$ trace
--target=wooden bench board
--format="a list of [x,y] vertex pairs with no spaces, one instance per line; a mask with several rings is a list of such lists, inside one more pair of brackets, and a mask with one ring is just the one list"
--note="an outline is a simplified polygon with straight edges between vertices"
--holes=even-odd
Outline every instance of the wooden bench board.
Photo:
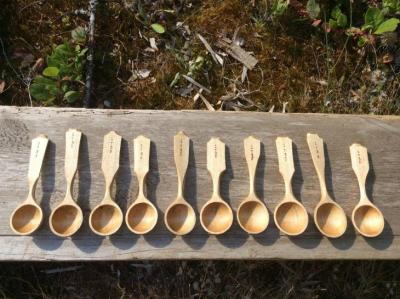
[[[137,259],[399,259],[400,253],[400,117],[391,116],[387,117],[351,115],[293,114],[241,112],[102,110],[0,107],[0,260],[114,260]],[[259,138],[263,144],[256,182],[257,192],[269,209],[271,221],[267,230],[260,235],[250,236],[240,229],[236,221],[230,231],[219,237],[207,235],[202,229],[198,220],[194,231],[189,236],[175,237],[167,232],[163,221],[164,211],[177,192],[177,180],[173,156],[173,136],[181,129],[193,140],[186,185],[186,197],[195,207],[197,213],[211,195],[211,180],[206,168],[206,144],[211,136],[220,137],[227,147],[227,170],[222,179],[222,196],[229,201],[235,212],[240,201],[248,193],[248,172],[243,150],[243,139],[249,135]],[[103,136],[112,129],[122,135],[121,165],[114,188],[117,200],[124,212],[137,191],[137,182],[133,174],[133,139],[141,133],[152,140],[150,172],[148,178],[148,197],[159,207],[160,216],[156,229],[147,236],[132,235],[124,225],[117,234],[106,238],[101,238],[90,231],[88,223],[89,211],[103,198],[104,182],[100,167]],[[351,224],[343,237],[332,241],[322,237],[313,224],[312,212],[320,197],[319,185],[306,141],[306,132],[318,133],[326,141],[327,157],[327,183],[330,194],[342,205],[348,217],[359,198],[358,185],[350,163],[349,147],[354,141],[367,146],[371,160],[371,170],[368,180],[368,194],[385,215],[386,225],[383,234],[376,239],[367,239],[356,234]],[[51,234],[48,224],[49,211],[63,198],[65,190],[64,167],[64,154],[65,132],[68,128],[79,128],[85,135],[82,141],[79,174],[75,182],[75,193],[84,212],[85,219],[81,230],[72,238],[62,239]],[[294,142],[296,171],[293,184],[294,193],[302,200],[310,215],[310,225],[303,235],[293,238],[280,234],[273,222],[272,212],[283,196],[284,184],[279,173],[275,142],[276,136],[290,136]],[[27,195],[27,172],[31,139],[41,133],[46,134],[51,139],[37,192],[37,198],[44,210],[45,220],[41,228],[32,236],[15,236],[9,227],[9,216],[13,210]]]

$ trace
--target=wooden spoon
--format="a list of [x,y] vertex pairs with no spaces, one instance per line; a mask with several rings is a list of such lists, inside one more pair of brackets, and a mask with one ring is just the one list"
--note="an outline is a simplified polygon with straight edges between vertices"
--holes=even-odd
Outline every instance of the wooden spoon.
[[269,221],[269,216],[268,211],[264,204],[257,196],[255,192],[255,180],[256,170],[260,155],[261,144],[259,140],[251,136],[244,140],[245,155],[249,171],[250,185],[249,193],[247,197],[239,206],[237,212],[237,217],[239,224],[244,230],[250,234],[257,234],[263,232],[267,228]]
[[174,136],[174,158],[177,171],[178,181],[178,193],[176,198],[167,209],[165,213],[165,223],[168,229],[173,233],[177,235],[185,235],[192,231],[195,225],[196,217],[194,210],[190,204],[185,199],[183,193],[183,189],[185,177],[189,161],[190,138],[186,136],[183,132],[180,132]]
[[314,221],[319,231],[324,235],[331,238],[338,238],[345,233],[347,226],[347,218],[342,208],[335,202],[331,198],[328,193],[325,180],[325,166],[324,143],[323,139],[316,134],[307,133],[307,141],[320,184],[321,192],[321,198],[314,210]]
[[230,228],[233,222],[233,213],[231,207],[220,197],[220,175],[226,170],[225,151],[225,144],[218,138],[211,138],[207,144],[207,168],[212,178],[213,184],[213,193],[211,197],[201,210],[200,217],[201,224],[206,231],[211,234],[222,234]]
[[287,137],[278,137],[276,140],[279,164],[279,170],[284,180],[285,186],[285,194],[283,199],[279,205],[275,208],[274,217],[275,223],[280,230],[288,235],[293,236],[299,235],[304,232],[308,224],[308,215],[306,210],[302,204],[294,197],[291,184],[292,179],[294,172],[294,167],[292,145],[292,140]]
[[111,132],[104,136],[103,146],[102,169],[105,180],[105,194],[103,199],[100,204],[95,207],[90,213],[89,222],[90,227],[94,233],[103,236],[111,235],[118,231],[123,221],[123,214],[119,206],[114,201],[111,194],[111,188],[117,172],[119,168],[120,158],[121,136],[112,130]]
[[29,192],[26,200],[19,205],[13,212],[10,218],[10,228],[16,233],[22,235],[27,235],[33,233],[40,225],[43,218],[43,214],[42,210],[35,200],[35,195],[36,185],[39,178],[48,142],[48,138],[44,135],[40,135],[33,139],[31,147],[29,166],[28,176]]
[[144,193],[145,183],[145,179],[149,170],[150,148],[150,139],[147,138],[141,135],[134,139],[134,170],[138,180],[139,186],[139,192],[136,199],[128,209],[125,218],[126,223],[128,227],[133,233],[140,234],[145,234],[151,231],[156,225],[158,217],[158,212],[154,205],[148,200]]
[[367,148],[359,144],[354,144],[350,146],[352,166],[358,180],[360,192],[360,200],[352,212],[352,222],[357,231],[362,235],[366,237],[375,237],[381,234],[384,228],[384,218],[382,212],[368,199],[366,191],[366,180],[369,170],[369,165]]
[[75,129],[69,129],[66,133],[65,163],[65,175],[67,183],[67,188],[64,200],[54,209],[50,216],[49,223],[52,232],[57,235],[63,237],[67,237],[73,235],[80,227],[83,221],[83,215],[82,211],[73,198],[73,182],[78,168],[79,150],[82,133]]

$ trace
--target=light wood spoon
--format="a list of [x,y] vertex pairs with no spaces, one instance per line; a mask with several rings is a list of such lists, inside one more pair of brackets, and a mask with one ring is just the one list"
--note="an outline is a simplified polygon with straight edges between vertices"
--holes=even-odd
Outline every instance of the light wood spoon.
[[63,201],[52,211],[49,221],[50,228],[54,234],[63,237],[67,237],[73,235],[80,227],[83,221],[83,214],[81,209],[75,201],[73,197],[73,183],[78,167],[79,152],[82,133],[75,129],[69,129],[66,133],[65,163],[65,174],[67,186],[65,197]]
[[230,228],[233,222],[233,213],[231,207],[220,197],[220,175],[226,170],[225,151],[225,144],[218,138],[211,138],[207,144],[207,168],[212,178],[213,186],[213,192],[211,197],[201,210],[200,217],[201,224],[206,231],[211,234],[222,234]]
[[324,143],[323,139],[316,134],[307,133],[307,141],[311,155],[317,174],[320,183],[321,193],[321,198],[314,210],[314,221],[319,231],[324,235],[331,238],[338,238],[345,233],[347,226],[347,219],[343,209],[329,196],[326,185],[325,176],[325,166]]
[[119,206],[115,202],[111,194],[112,185],[118,170],[120,161],[121,136],[112,130],[111,132],[104,136],[103,146],[102,169],[105,180],[105,194],[103,200],[90,212],[89,223],[90,227],[94,233],[103,236],[114,234],[121,227],[123,220],[123,214]]
[[125,218],[126,223],[128,227],[133,233],[140,234],[145,234],[151,231],[156,225],[158,217],[158,212],[156,208],[146,197],[144,191],[146,177],[149,171],[150,147],[151,140],[141,135],[134,139],[134,171],[138,180],[139,186],[139,192],[136,199],[128,209]]
[[190,138],[186,136],[183,132],[180,132],[174,136],[174,158],[177,171],[178,181],[178,193],[176,198],[167,209],[165,213],[165,223],[168,229],[173,233],[177,235],[185,235],[192,231],[195,225],[196,217],[194,210],[190,204],[185,199],[183,194],[185,177],[188,166],[189,160]]
[[357,231],[362,235],[366,237],[375,237],[381,234],[384,228],[384,218],[381,212],[369,199],[366,192],[366,181],[369,170],[369,165],[367,148],[359,144],[354,144],[350,146],[352,166],[358,180],[360,192],[360,200],[352,212],[352,222]]
[[302,204],[294,197],[292,189],[292,178],[295,171],[293,159],[292,140],[287,137],[277,137],[276,142],[279,164],[279,171],[284,179],[285,187],[285,194],[283,199],[275,209],[274,216],[275,223],[280,230],[286,234],[292,236],[299,235],[305,231],[308,225],[308,215],[306,210]]
[[13,212],[10,218],[10,228],[16,233],[22,235],[27,235],[32,233],[39,228],[43,218],[43,214],[42,210],[35,200],[35,192],[38,179],[39,179],[44,157],[48,143],[48,138],[44,135],[40,135],[32,140],[29,164],[28,178],[29,192],[27,197]]
[[269,216],[268,211],[265,205],[258,197],[255,192],[255,180],[256,170],[260,155],[260,151],[261,145],[260,141],[252,136],[248,136],[244,141],[245,157],[248,165],[250,185],[249,193],[247,197],[239,206],[237,212],[237,216],[238,222],[242,229],[251,234],[258,234],[262,232],[267,228],[269,221]]

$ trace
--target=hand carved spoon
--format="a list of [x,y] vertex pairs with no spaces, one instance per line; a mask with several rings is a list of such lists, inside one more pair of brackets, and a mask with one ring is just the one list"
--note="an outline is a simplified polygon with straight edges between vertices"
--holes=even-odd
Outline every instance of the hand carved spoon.
[[267,228],[269,221],[269,216],[268,211],[264,204],[257,196],[255,192],[255,180],[256,170],[260,155],[261,144],[259,140],[251,136],[244,140],[245,155],[249,171],[250,185],[250,189],[247,197],[239,206],[237,212],[237,217],[239,224],[242,228],[244,230],[250,234],[258,234],[262,232]]
[[32,233],[39,228],[43,218],[43,214],[42,210],[35,200],[35,195],[36,185],[39,178],[42,165],[48,143],[48,138],[44,135],[40,135],[33,139],[31,147],[28,176],[29,192],[25,201],[20,204],[13,212],[10,218],[10,226],[15,233],[22,235],[27,235]]
[[178,193],[176,199],[170,204],[165,213],[165,223],[168,229],[173,233],[177,235],[185,235],[192,231],[195,225],[196,217],[194,210],[190,204],[185,200],[183,192],[185,177],[189,161],[189,157],[190,139],[182,132],[180,132],[174,136],[174,158],[176,166],[178,178]]
[[231,207],[220,197],[220,175],[226,170],[225,151],[225,144],[217,138],[211,138],[207,145],[207,168],[212,178],[213,184],[213,193],[211,197],[201,210],[200,217],[201,224],[206,231],[211,234],[222,234],[230,228],[233,222],[233,213]]
[[133,233],[140,234],[145,234],[151,231],[156,225],[158,218],[158,212],[156,208],[146,197],[144,191],[146,177],[149,171],[150,151],[150,139],[143,136],[138,136],[134,141],[134,170],[139,183],[139,192],[136,199],[128,209],[125,218],[126,223],[128,227]]
[[50,216],[49,224],[52,231],[55,234],[62,237],[67,237],[73,235],[80,227],[83,221],[83,217],[82,210],[75,201],[72,194],[73,182],[78,168],[78,164],[80,143],[82,133],[75,129],[70,129],[66,132],[65,165],[65,175],[67,183],[67,188],[65,198],[53,211]]
[[275,208],[274,217],[275,223],[280,230],[288,235],[293,236],[299,235],[305,231],[308,225],[308,215],[306,210],[302,204],[294,197],[291,183],[294,172],[294,167],[292,145],[292,140],[287,137],[278,137],[276,141],[279,163],[279,170],[284,180],[285,186],[285,194],[283,199],[279,205]]
[[325,165],[324,144],[323,139],[316,134],[307,133],[307,139],[308,145],[320,184],[321,192],[321,198],[314,210],[314,221],[319,231],[324,235],[331,238],[338,238],[345,233],[347,226],[347,218],[342,208],[336,202],[332,200],[328,193],[325,180]]
[[118,231],[123,221],[123,214],[119,206],[114,201],[111,194],[111,187],[117,172],[119,168],[120,158],[121,136],[113,131],[104,136],[103,148],[102,169],[105,180],[105,194],[103,199],[100,204],[95,207],[90,214],[89,220],[89,224],[93,232],[99,235],[104,236],[111,235]]
[[366,193],[366,180],[369,170],[369,165],[367,148],[359,144],[353,144],[350,148],[352,167],[357,177],[360,191],[360,200],[354,209],[352,215],[352,222],[357,231],[362,235],[366,237],[375,237],[381,234],[384,228],[384,218],[381,212],[369,199]]

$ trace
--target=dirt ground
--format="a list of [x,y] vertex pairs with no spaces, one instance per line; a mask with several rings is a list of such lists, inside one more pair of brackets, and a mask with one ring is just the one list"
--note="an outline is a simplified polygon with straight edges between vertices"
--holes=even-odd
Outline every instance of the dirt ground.
[[[94,107],[152,109],[207,109],[202,102],[192,100],[198,90],[191,88],[186,80],[182,77],[171,87],[177,73],[190,75],[197,81],[211,90],[211,94],[204,94],[214,108],[269,111],[273,106],[275,111],[281,111],[285,104],[288,112],[321,112],[393,114],[399,113],[399,78],[396,67],[400,69],[400,55],[397,63],[386,64],[382,62],[387,54],[397,50],[386,46],[358,48],[355,40],[343,33],[327,34],[290,10],[277,21],[270,21],[266,15],[264,1],[259,1],[254,7],[248,0],[235,0],[217,1],[211,0],[149,1],[117,0],[113,1],[100,1],[97,10],[95,28],[95,65],[93,82],[92,101]],[[1,56],[0,73],[6,85],[0,99],[3,104],[30,105],[26,81],[36,74],[29,71],[34,62],[50,54],[53,45],[69,39],[72,28],[88,25],[87,1],[80,0],[54,1],[2,0],[5,4],[0,28],[9,65]],[[242,81],[243,65],[229,56],[223,57],[225,65],[221,66],[214,62],[197,35],[201,34],[216,52],[222,53],[216,43],[224,37],[236,40],[243,49],[253,54],[259,60],[256,66]],[[152,23],[160,23],[166,30],[164,34],[159,34],[150,28]],[[65,106],[70,104],[60,101],[53,105]],[[34,99],[32,105],[39,106],[44,104]],[[155,41],[154,50],[149,42],[152,37]],[[78,100],[73,106],[82,106],[82,102]],[[232,100],[232,94],[243,96]],[[357,13],[357,1],[353,10]]]
[[120,263],[37,263],[3,264],[0,274],[0,295],[4,298],[346,298],[350,299],[355,298],[400,298],[400,270],[397,262],[255,262],[202,262],[198,261],[192,262],[141,262],[133,261]]
[[[358,47],[356,41],[341,32],[329,34],[312,25],[310,21],[289,10],[279,21],[268,18],[261,0],[254,7],[249,0],[167,0],[155,1],[118,0],[108,1],[102,0],[97,7],[95,28],[93,89],[90,94],[92,107],[150,109],[208,109],[201,99],[194,100],[199,89],[190,84],[182,75],[188,75],[212,92],[202,94],[214,109],[239,110],[306,112],[400,114],[400,53],[398,49],[398,31],[394,36],[396,46]],[[134,261],[121,263],[2,263],[0,273],[0,297],[8,298],[400,298],[400,265],[398,261],[376,262],[231,262],[213,261],[141,262]],[[41,58],[44,62],[54,46],[71,39],[71,31],[78,26],[87,28],[89,20],[87,0],[44,1],[22,0],[0,0],[0,105],[42,106],[49,105],[30,97],[29,86],[42,69],[34,67]],[[233,40],[258,60],[257,65],[244,76],[243,66],[216,45],[224,37]],[[223,67],[215,62],[197,34],[201,35],[224,61]],[[51,105],[81,107],[83,102],[66,103],[61,97]],[[355,17],[358,8],[371,1],[352,1]],[[155,23],[161,24],[166,31],[161,35],[150,27]],[[399,57],[389,64],[383,60],[394,53]]]

